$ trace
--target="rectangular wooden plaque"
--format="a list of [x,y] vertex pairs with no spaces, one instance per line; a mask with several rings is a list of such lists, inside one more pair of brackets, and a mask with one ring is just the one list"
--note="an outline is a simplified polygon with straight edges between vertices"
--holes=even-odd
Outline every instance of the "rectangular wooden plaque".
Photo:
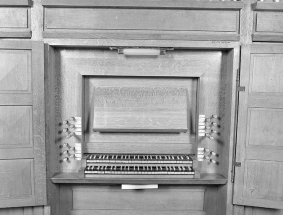
[[182,88],[150,87],[99,87],[94,89],[94,109],[93,130],[103,132],[173,132],[175,133],[186,132],[188,128],[187,123],[187,90]]

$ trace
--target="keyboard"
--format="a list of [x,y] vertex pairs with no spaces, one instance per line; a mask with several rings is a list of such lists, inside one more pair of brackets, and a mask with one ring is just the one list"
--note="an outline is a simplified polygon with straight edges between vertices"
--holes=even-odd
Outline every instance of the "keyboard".
[[88,154],[86,157],[86,166],[84,171],[85,176],[96,175],[194,175],[195,173],[193,166],[193,160],[191,155],[166,155],[132,154]]

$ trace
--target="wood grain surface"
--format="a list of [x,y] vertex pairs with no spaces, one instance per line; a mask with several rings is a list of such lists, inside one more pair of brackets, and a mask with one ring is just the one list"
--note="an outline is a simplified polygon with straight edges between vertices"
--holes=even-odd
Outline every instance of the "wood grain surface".
[[98,87],[94,89],[92,96],[94,100],[93,104],[94,106],[93,110],[94,114],[93,123],[93,130],[103,132],[164,132],[175,133],[186,132],[188,128],[187,123],[188,122],[187,115],[187,94],[186,89],[176,88],[146,87]]

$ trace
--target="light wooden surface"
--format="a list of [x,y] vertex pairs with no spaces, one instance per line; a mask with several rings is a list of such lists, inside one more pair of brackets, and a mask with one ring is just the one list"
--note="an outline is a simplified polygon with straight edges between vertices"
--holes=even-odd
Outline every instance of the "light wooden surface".
[[45,22],[43,36],[46,38],[101,38],[126,39],[153,39],[208,40],[230,40],[235,41],[239,40],[239,11],[243,6],[242,2],[210,2],[188,1],[174,1],[174,3],[169,1],[144,1],[140,2],[134,1],[94,1],[52,1],[48,0],[43,2],[45,12],[44,17]]
[[283,4],[282,2],[278,2],[274,4],[275,3],[267,2],[256,2],[252,4],[252,6],[253,10],[258,11],[283,11]]
[[[283,111],[276,106],[269,105],[269,107],[261,108],[266,102],[263,96],[268,97],[271,95],[281,95],[282,101],[282,93],[280,88],[273,88],[278,78],[280,80],[281,67],[280,52],[283,47],[279,45],[262,46],[254,45],[244,47],[242,58],[243,60],[241,71],[241,85],[246,87],[246,92],[240,92],[239,109],[238,139],[237,142],[237,161],[241,163],[241,167],[235,167],[236,171],[235,192],[233,201],[237,204],[245,204],[262,207],[283,209],[282,198],[283,182],[282,145],[280,140],[282,132],[280,125]],[[253,104],[253,108],[249,106],[249,98],[251,94],[255,97],[259,94],[261,99],[257,99],[257,104]],[[272,75],[266,74],[266,68]],[[272,64],[267,63],[267,60],[271,60]],[[271,104],[277,104],[277,102],[271,102]],[[263,66],[262,61],[266,62]],[[267,69],[266,64],[270,66]],[[274,96],[270,98],[279,98]]]
[[232,2],[228,1],[222,2],[213,2],[205,1],[207,2],[197,1],[193,1],[177,0],[173,2],[169,0],[164,0],[166,1],[161,0],[149,1],[151,0],[137,1],[123,0],[119,1],[111,0],[106,0],[102,1],[96,0],[85,0],[81,1],[77,0],[42,0],[42,5],[46,7],[113,7],[117,8],[121,7],[132,8],[130,7],[137,8],[160,8],[167,9],[165,8],[194,9],[198,8],[201,9],[227,9],[234,10],[232,9],[238,10],[243,7],[243,2]]
[[33,145],[32,136],[32,111],[31,107],[27,106],[21,106],[23,107],[15,106],[0,106],[0,132],[1,130],[0,139],[0,148],[9,148],[26,147],[30,147]]
[[79,174],[77,173],[59,173],[55,175],[54,175],[51,179],[53,183],[64,184],[106,184],[115,184],[132,183],[147,184],[151,183],[156,184],[156,183],[161,184],[188,184],[186,185],[193,184],[224,184],[228,183],[226,178],[219,174],[201,174],[199,179],[173,179],[173,177],[169,178],[150,179],[144,180],[136,178],[134,179],[127,179],[124,177],[120,177],[121,179],[116,178],[118,177],[108,177],[106,178],[102,176],[100,180],[95,180],[87,178],[81,178]]
[[91,210],[73,210],[69,213],[72,215],[87,215],[91,213],[94,213],[100,215],[110,215],[114,214],[119,215],[133,215],[131,214],[140,215],[170,215],[173,213],[176,215],[203,215],[207,214],[203,211],[149,211],[123,210],[101,210],[97,211]]
[[24,7],[29,5],[27,1],[23,1],[15,2],[17,1],[12,1],[8,3],[8,1],[4,1],[2,5],[0,1],[0,26],[1,30],[0,34],[0,38],[7,38],[11,37],[12,38],[16,37],[21,38],[21,37],[26,38],[31,37],[30,20],[30,7]]
[[[11,95],[10,99],[3,102],[0,107],[1,111],[1,151],[0,155],[2,164],[1,178],[3,187],[2,190],[3,197],[0,203],[1,207],[12,207],[42,205],[46,203],[46,180],[45,171],[46,167],[45,160],[45,142],[44,137],[45,133],[44,112],[43,106],[44,102],[44,92],[42,88],[44,84],[42,55],[43,57],[43,43],[39,42],[10,42],[0,41],[1,57],[1,79],[2,81],[0,95]],[[23,94],[25,99],[14,100]]]
[[[157,10],[153,9],[149,10],[145,9],[140,9],[136,10],[130,9],[92,9],[78,8],[74,9],[70,8],[55,8],[57,9],[49,8],[45,8],[45,30],[52,29],[64,30],[113,30],[117,29],[130,30],[159,30],[182,31],[190,31],[235,32],[237,31],[238,16],[238,12],[234,11],[220,11],[202,10],[198,11],[188,10]],[[155,22],[150,21],[155,19]]]
[[0,68],[0,93],[31,93],[31,50],[7,50],[3,49],[5,50],[0,50],[0,59],[1,63]]
[[191,210],[198,211],[203,211],[203,202],[205,193],[205,189],[191,188],[183,186],[174,187],[170,186],[164,186],[160,185],[158,189],[148,190],[121,190],[121,186],[117,186],[75,187],[72,190],[73,199],[72,208],[75,210],[131,210],[135,211],[146,210],[154,211],[158,210],[165,211],[187,211]]
[[96,87],[92,93],[93,101],[93,110],[94,114],[92,130],[98,132],[149,132],[186,133],[188,129],[187,106],[190,105],[187,100],[187,94],[186,89],[178,88],[146,87]]
[[0,209],[0,214],[3,215],[51,215],[50,212],[50,206],[39,206],[35,207],[30,207],[16,208],[12,208]]
[[31,1],[29,0],[0,0],[0,5],[3,6],[18,6],[16,7],[21,6],[31,6]]
[[54,38],[79,39],[117,39],[122,40],[126,39],[133,40],[157,40],[155,39],[164,40],[170,40],[201,41],[239,41],[240,37],[237,33],[224,32],[220,33],[215,32],[211,32],[207,33],[178,31],[179,32],[169,31],[150,31],[146,30],[142,31],[134,30],[97,30],[94,32],[87,31],[83,32],[74,30],[75,31],[67,32],[49,30],[42,33],[45,40],[50,38]]
[[[255,32],[261,32],[283,33],[283,29],[282,31],[283,25],[283,17],[282,13],[278,12],[256,12],[256,21]],[[272,25],[270,24],[271,22],[272,24]]]

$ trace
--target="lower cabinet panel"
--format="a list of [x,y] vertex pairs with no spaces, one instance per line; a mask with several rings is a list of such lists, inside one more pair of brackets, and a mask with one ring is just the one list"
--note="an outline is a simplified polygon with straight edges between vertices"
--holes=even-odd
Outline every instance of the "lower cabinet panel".
[[193,214],[202,215],[206,214],[204,211],[204,203],[206,188],[202,187],[178,186],[174,186],[160,185],[158,189],[132,190],[122,190],[121,185],[85,186],[70,186],[62,185],[60,188],[60,214],[83,215],[95,214],[100,215],[128,215],[132,214],[141,215],[145,214],[150,215],[168,215],[166,214],[187,215]]

